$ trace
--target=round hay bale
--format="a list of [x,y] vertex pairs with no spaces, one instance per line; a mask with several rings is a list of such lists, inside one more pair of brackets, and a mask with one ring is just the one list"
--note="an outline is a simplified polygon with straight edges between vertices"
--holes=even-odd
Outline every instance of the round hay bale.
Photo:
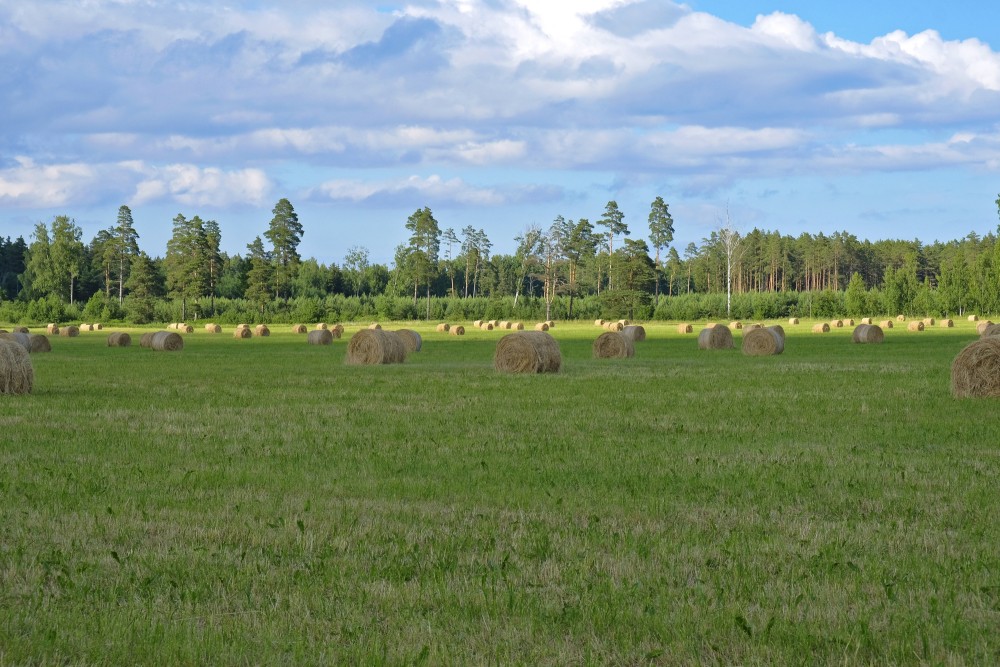
[[110,333],[107,339],[107,347],[127,347],[131,346],[131,338],[128,333],[120,332]]
[[28,327],[20,326],[17,326],[13,327],[12,332],[15,333],[30,334],[30,331]]
[[699,334],[698,339],[698,349],[705,350],[733,349],[734,346],[732,334],[729,328],[723,325],[717,324],[712,327],[703,329]]
[[878,326],[884,330],[888,329],[892,329],[894,325],[892,320],[882,320]]
[[934,326],[936,322],[934,317],[930,317],[922,319],[922,323],[926,326],[924,327]]
[[507,330],[511,329],[512,323],[508,321],[499,321],[496,327],[503,330]]
[[839,319],[830,322],[830,327],[833,328],[843,328],[844,326],[844,321]]
[[688,334],[693,333],[693,326],[688,323],[682,323],[678,325],[677,330],[679,334]]
[[812,333],[826,333],[830,331],[830,325],[826,322],[815,324],[812,328]]
[[624,325],[622,325],[620,321],[616,321],[612,322],[608,321],[604,326],[605,329],[612,332],[619,332],[624,329]]
[[534,327],[534,331],[547,332],[550,328],[547,322],[539,322]]
[[[561,353],[557,341],[544,330],[535,331],[522,331],[508,334],[501,338],[497,345],[494,357],[494,367],[498,372],[517,373],[555,373],[561,369]],[[548,325],[543,321],[540,325]]]
[[30,353],[31,349],[30,335],[22,332],[5,332],[0,333],[0,339],[6,340],[14,343],[22,347],[25,351]]
[[630,325],[623,328],[621,333],[632,340],[634,342],[644,342],[646,339],[646,333],[644,327],[640,325]]
[[91,324],[81,323],[79,326],[79,330],[82,332],[86,332],[93,331],[93,327]]
[[243,328],[237,327],[233,332],[233,339],[248,339],[252,337],[252,332],[247,328]]
[[898,322],[904,322],[907,320],[906,319],[905,315],[897,315],[896,320]]
[[79,328],[73,325],[69,325],[59,329],[59,335],[65,337],[76,337],[80,335],[80,331]]
[[742,322],[738,321],[732,321],[729,325],[729,329],[732,330],[742,330],[744,326]]
[[488,322],[494,329],[498,327],[499,321],[497,320],[489,320]]
[[785,333],[784,328],[780,325],[777,324],[769,327],[767,327],[781,337],[783,343],[785,339]]
[[1000,324],[995,324],[990,321],[982,323],[976,328],[980,330],[980,336],[985,337],[1000,336]]
[[408,329],[399,329],[394,332],[403,342],[406,347],[408,352],[420,352],[422,345],[422,338],[418,332]]
[[383,328],[382,327],[379,323],[375,322],[377,323],[372,323],[366,327],[370,330],[380,330]]
[[460,325],[456,325],[449,329],[449,334],[456,336],[465,336],[465,330],[464,326]]
[[907,330],[913,332],[917,332],[924,331],[925,326],[924,322],[920,321],[913,321],[908,323]]
[[49,323],[46,328],[47,334],[52,335],[58,335],[60,329],[58,325],[54,323]]
[[939,322],[939,326],[943,328],[954,328],[954,321],[951,319],[944,319]]
[[344,329],[343,325],[338,324],[333,327],[329,329],[333,335],[334,339],[339,339],[343,336]]
[[268,327],[264,324],[260,324],[255,327],[254,331],[254,335],[260,337],[267,337],[270,335],[270,331]]
[[150,342],[150,349],[157,351],[179,351],[183,349],[184,343],[183,338],[177,333],[166,331],[154,332]]
[[326,330],[329,328],[328,327],[327,323],[319,323],[315,325],[315,330]]
[[884,340],[884,333],[881,327],[875,325],[865,324],[860,324],[854,330],[852,334],[852,342],[859,344],[881,344]]
[[473,326],[477,328],[481,328],[484,321],[480,319],[474,321]]
[[486,321],[487,322],[482,322],[479,327],[480,329],[484,330],[491,331],[494,329],[494,325],[490,322]]
[[442,324],[438,324],[436,328],[436,332],[442,333],[446,333],[450,330],[450,325],[446,323],[440,323]]
[[18,395],[31,393],[33,388],[34,374],[32,363],[28,351],[18,343],[8,339],[0,339],[0,394]]
[[307,327],[303,324],[297,324],[292,327],[292,333],[299,334],[307,334]]
[[209,323],[204,326],[205,331],[209,333],[218,334],[222,332],[222,328],[220,325],[213,323]]
[[622,324],[623,328],[630,325],[630,324],[629,320],[625,319],[621,319],[617,321],[621,324]]
[[781,354],[784,349],[784,336],[772,328],[758,328],[746,331],[743,336],[742,345],[742,354],[749,356],[769,356]]
[[854,327],[855,325],[855,320],[850,318],[843,320],[844,327]]
[[605,320],[601,319],[596,319],[594,322],[595,326],[603,327],[606,322]]
[[623,333],[607,331],[601,334],[594,342],[592,346],[593,357],[599,359],[615,359],[630,358],[634,356],[634,345],[632,339],[627,336]]
[[249,325],[245,323],[242,323],[237,325],[237,329],[240,329],[249,330]]
[[152,347],[152,338],[156,332],[147,332],[141,335],[140,342],[140,348],[151,349]]
[[523,331],[525,327],[523,323],[521,322],[516,322],[514,323],[513,323],[511,328],[514,330],[519,331]]
[[869,317],[865,317],[860,320],[860,324],[868,325],[872,325],[873,324],[873,320]]
[[189,334],[194,332],[194,328],[192,325],[182,324],[177,329],[183,333]]
[[951,392],[957,398],[980,397],[1000,397],[1000,337],[990,336],[974,341],[964,348],[954,359],[951,370]]
[[752,323],[744,327],[744,332],[754,330],[763,329],[764,325],[760,323]]
[[331,345],[334,340],[332,332],[327,329],[317,329],[312,331],[308,332],[307,339],[307,343],[311,345]]
[[549,329],[553,329],[556,325],[555,321],[551,320],[544,321],[546,325],[547,324]]
[[380,364],[403,363],[406,357],[407,349],[401,338],[392,332],[369,328],[360,330],[352,336],[348,344],[345,363],[352,365],[375,365]]
[[47,336],[39,334],[32,334],[30,337],[30,342],[31,346],[30,353],[36,353],[51,352],[51,344]]
[[103,330],[103,324],[101,323],[96,323],[92,325],[94,331],[99,331]]
[[971,322],[977,322],[979,319],[978,315],[972,314],[974,315],[969,315],[967,319]]
[[793,317],[789,319],[788,323],[791,325],[798,325],[800,322],[799,318]]

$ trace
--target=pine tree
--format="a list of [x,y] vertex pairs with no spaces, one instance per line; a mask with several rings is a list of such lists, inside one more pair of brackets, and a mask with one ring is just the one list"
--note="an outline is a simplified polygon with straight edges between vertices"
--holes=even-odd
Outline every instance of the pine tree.
[[252,243],[247,246],[249,253],[250,269],[247,273],[247,285],[245,293],[246,298],[260,307],[262,317],[266,306],[271,299],[271,288],[274,279],[275,267],[272,263],[273,259],[266,250],[259,235]]
[[627,226],[624,222],[624,213],[619,210],[616,200],[610,200],[607,204],[604,212],[598,222],[599,225],[607,228],[608,249],[609,255],[608,263],[609,267],[608,276],[608,290],[612,288],[612,280],[614,249],[614,238],[619,235],[629,235],[630,233]]
[[273,273],[275,298],[287,297],[289,287],[297,269],[300,259],[297,249],[303,234],[303,228],[291,203],[285,197],[277,202],[272,212],[274,215],[267,230],[263,235],[272,243],[272,251],[271,256],[275,269]]
[[656,274],[655,279],[655,305],[658,306],[660,289],[660,274],[662,270],[661,259],[661,251],[669,246],[673,239],[674,231],[673,220],[669,212],[669,208],[661,196],[657,196],[652,203],[648,219],[650,231],[650,239],[656,251],[654,265]]
[[112,233],[113,247],[117,260],[119,295],[119,303],[123,303],[124,295],[124,287],[126,280],[126,274],[131,264],[132,258],[139,254],[138,242],[139,234],[135,229],[131,211],[128,206],[122,205],[119,209],[117,221]]

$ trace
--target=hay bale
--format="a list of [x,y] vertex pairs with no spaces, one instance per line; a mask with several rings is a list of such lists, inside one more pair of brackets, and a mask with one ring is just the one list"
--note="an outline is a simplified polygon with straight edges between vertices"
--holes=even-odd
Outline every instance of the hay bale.
[[523,323],[521,322],[516,322],[514,323],[513,323],[511,328],[514,330],[519,331],[523,331],[525,327]]
[[497,328],[499,324],[499,320],[488,320],[489,324],[492,325],[492,328]]
[[30,353],[38,353],[51,352],[51,345],[47,336],[39,334],[30,334],[30,342],[31,346]]
[[436,332],[442,333],[446,333],[450,330],[450,325],[446,323],[440,323],[442,324],[438,324],[436,328]]
[[939,326],[943,328],[954,328],[954,321],[951,319],[944,319],[939,322]]
[[0,333],[0,339],[6,340],[14,343],[22,347],[25,351],[30,353],[31,349],[30,335],[20,332],[5,332]]
[[334,339],[332,332],[327,329],[317,329],[312,331],[308,332],[307,339],[307,343],[311,345],[331,345]]
[[[498,342],[494,357],[494,367],[498,372],[517,373],[555,373],[561,369],[561,353],[558,344],[552,336],[542,329],[535,331],[524,331],[507,334]],[[548,325],[545,321],[538,325]]]
[[315,325],[315,330],[328,330],[328,326],[327,323],[319,323]]
[[20,326],[15,326],[12,330],[14,334],[15,333],[30,334],[30,331],[28,327]]
[[292,327],[292,333],[299,334],[307,334],[307,327],[303,324],[297,324]]
[[926,326],[924,327],[934,326],[936,322],[934,317],[930,317],[922,319],[922,323]]
[[73,325],[69,325],[59,329],[59,335],[65,337],[75,337],[79,336],[80,332],[79,328]]
[[843,320],[837,319],[830,322],[830,327],[833,328],[843,328],[844,324]]
[[234,339],[248,339],[252,337],[252,332],[247,328],[242,328],[238,327],[234,329],[233,336]]
[[473,326],[477,328],[481,328],[484,321],[480,319],[474,321]]
[[644,342],[646,339],[646,333],[644,328],[640,325],[629,325],[624,328],[621,333],[632,340],[634,342]]
[[974,315],[969,315],[967,319],[971,322],[976,322],[979,320],[978,315],[972,314]]
[[370,330],[380,330],[383,328],[382,327],[379,323],[375,322],[377,323],[372,323],[366,327]]
[[503,330],[507,330],[511,329],[512,323],[508,321],[499,321],[496,327]]
[[456,326],[449,328],[449,335],[460,336],[465,336],[465,330],[464,326],[460,325],[456,325]]
[[183,333],[189,334],[194,332],[194,328],[192,325],[182,324],[177,329]]
[[152,338],[156,332],[148,332],[141,335],[140,341],[140,348],[151,349],[152,347]]
[[878,326],[884,330],[888,329],[892,329],[894,325],[892,320],[882,320]]
[[988,321],[981,324],[977,329],[980,329],[980,336],[985,337],[1000,336],[1000,324],[995,324],[989,321]]
[[693,326],[688,323],[682,323],[678,325],[677,330],[679,334],[688,334],[693,333]]
[[830,325],[824,322],[816,324],[812,327],[812,333],[826,333],[830,331]]
[[204,326],[205,331],[214,334],[218,334],[222,332],[222,328],[220,325],[213,323],[209,323]]
[[490,322],[486,321],[487,322],[483,322],[478,326],[482,330],[491,331],[494,329],[494,325]]
[[240,329],[249,330],[249,325],[245,323],[242,323],[237,325],[237,329]]
[[884,340],[884,333],[881,327],[875,325],[865,324],[860,324],[854,330],[852,334],[852,342],[859,344],[881,344]]
[[712,328],[718,325],[716,324],[718,323],[710,322],[705,325],[705,328]]
[[82,323],[78,327],[80,332],[88,332],[93,330],[92,324]]
[[549,326],[547,322],[537,323],[534,327],[534,331],[546,332],[549,330]]
[[851,327],[855,326],[855,320],[850,318],[843,320],[844,327]]
[[913,321],[908,323],[907,330],[913,332],[917,332],[924,331],[925,326],[924,322],[920,321]]
[[799,318],[793,317],[791,319],[790,317],[788,323],[791,325],[798,325],[800,322]]
[[330,330],[333,335],[334,339],[339,339],[343,336],[344,329],[343,325],[338,324],[333,327]]
[[[555,321],[551,320],[544,321],[546,325],[547,324],[549,329],[553,329],[556,325]],[[627,322],[623,320],[622,322]]]
[[422,338],[418,332],[408,329],[400,329],[393,332],[400,337],[409,352],[420,352],[422,345]]
[[348,344],[345,363],[352,365],[369,365],[403,363],[406,357],[407,349],[401,338],[392,332],[369,328],[361,330],[354,334]]
[[782,338],[781,339],[783,343],[785,339],[785,333],[784,329],[781,325],[777,325],[777,324],[767,328],[769,328]]
[[52,335],[58,335],[60,329],[58,325],[54,323],[49,323],[46,328],[47,334]]
[[18,343],[7,339],[0,339],[0,394],[18,395],[31,393],[33,388],[34,374],[32,363],[28,351]]
[[91,326],[93,326],[93,330],[98,331],[104,330],[103,329],[103,324],[101,323],[96,323]]
[[953,396],[957,398],[980,397],[1000,397],[1000,337],[990,336],[974,341],[964,348],[954,359],[951,370],[951,389]]
[[700,332],[698,338],[698,348],[702,350],[733,349],[734,347],[732,334],[729,328],[723,325],[717,324],[711,327],[707,327]]
[[184,345],[183,338],[177,333],[166,331],[160,331],[154,333],[150,341],[150,349],[157,351],[177,351],[182,350]]
[[612,332],[621,332],[624,328],[620,321],[616,321],[612,322],[608,321],[604,326],[605,329]]
[[598,319],[594,321],[595,326],[602,327],[603,327],[606,322],[606,321],[602,319]]
[[744,332],[762,329],[764,328],[764,325],[760,323],[752,323],[744,327]]
[[254,329],[254,335],[260,337],[267,337],[270,335],[270,331],[268,327],[263,324],[259,324]]
[[625,319],[621,319],[617,321],[621,324],[622,324],[623,328],[630,325],[630,324],[629,320]]
[[871,317],[865,317],[860,320],[860,324],[868,325],[872,325],[873,321]]
[[896,317],[896,321],[899,322],[904,322],[907,320],[906,319],[905,315],[899,315]]
[[128,333],[120,332],[110,333],[107,339],[107,347],[127,347],[131,346],[131,338]]
[[769,356],[781,354],[784,349],[784,338],[783,334],[771,327],[767,328],[759,328],[746,331],[743,336],[742,345],[742,354],[749,356]]
[[630,358],[634,356],[634,345],[632,339],[623,333],[608,331],[600,335],[594,342],[592,346],[593,357],[599,359],[615,359]]
[[744,326],[742,322],[738,321],[732,321],[729,325],[729,329],[732,330],[742,330]]

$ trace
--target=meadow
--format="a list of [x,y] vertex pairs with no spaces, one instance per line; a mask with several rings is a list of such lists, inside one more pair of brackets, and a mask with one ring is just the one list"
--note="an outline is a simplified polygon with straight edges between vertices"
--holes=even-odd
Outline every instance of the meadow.
[[853,345],[849,328],[814,335],[805,321],[787,329],[784,354],[751,358],[734,351],[698,351],[695,334],[680,335],[673,324],[651,324],[631,360],[593,360],[590,345],[601,330],[590,323],[556,325],[564,365],[557,375],[504,375],[493,372],[492,353],[503,332],[473,329],[460,339],[412,322],[424,345],[402,365],[349,367],[342,362],[352,326],[330,347],[316,347],[279,325],[268,338],[240,340],[195,329],[179,353],[140,350],[136,328],[131,348],[106,348],[108,330],[52,339],[52,353],[32,355],[36,377],[31,396],[0,396],[0,665],[41,664],[804,664],[1000,664],[1000,421],[995,400],[954,400],[949,393],[950,361],[976,334],[971,322],[916,333],[889,329],[882,345]]

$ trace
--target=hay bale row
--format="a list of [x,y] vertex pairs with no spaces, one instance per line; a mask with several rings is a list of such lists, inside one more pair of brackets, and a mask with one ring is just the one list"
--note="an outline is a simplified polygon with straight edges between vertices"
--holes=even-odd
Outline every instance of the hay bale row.
[[634,355],[634,347],[633,340],[623,333],[608,331],[599,336],[594,342],[592,346],[593,357],[599,359],[613,359],[632,358]]
[[545,331],[521,331],[505,335],[497,344],[494,359],[494,369],[500,372],[515,373],[555,373],[561,369],[561,353],[558,344],[552,336]]
[[603,328],[611,332],[619,332],[624,329],[624,325],[619,321],[615,321],[613,322],[609,321],[604,324]]
[[407,349],[401,338],[394,333],[385,331],[380,328],[376,329],[361,329],[351,337],[349,342],[345,359],[345,363],[352,365],[369,365],[403,363],[406,357]]
[[127,347],[131,346],[131,336],[127,333],[119,332],[110,333],[107,339],[107,347]]
[[860,324],[854,330],[852,334],[852,342],[859,344],[881,344],[884,340],[884,333],[881,327],[875,325],[865,324]]
[[317,329],[312,331],[308,332],[307,339],[307,343],[311,345],[331,345],[334,339],[332,332],[327,329]]
[[447,323],[441,323],[436,326],[436,332],[441,333],[448,333],[450,329],[450,325]]
[[907,326],[907,330],[911,332],[919,332],[924,331],[925,327],[925,323],[921,321],[910,321]]
[[677,329],[679,334],[688,334],[693,333],[693,326],[689,323],[680,323]]
[[784,348],[785,339],[783,330],[779,327],[762,327],[749,330],[743,334],[742,353],[748,356],[770,356],[782,354]]
[[222,332],[222,328],[220,325],[213,323],[207,323],[204,327],[206,332],[214,334],[218,334]]
[[408,329],[400,329],[393,332],[399,337],[406,347],[408,352],[420,352],[422,345],[422,338],[418,332]]
[[729,328],[720,324],[716,324],[711,327],[707,327],[700,332],[698,338],[698,348],[702,350],[733,349],[734,347],[732,334]]
[[824,323],[818,323],[812,326],[812,333],[828,333],[831,329],[828,323],[822,322]]
[[297,324],[292,326],[292,333],[297,334],[307,334],[307,327],[303,324]]
[[1000,397],[1000,336],[987,336],[969,344],[953,360],[951,372],[951,389],[953,396],[958,398],[977,397]]
[[632,340],[634,342],[644,342],[646,339],[646,330],[640,325],[629,325],[623,328],[621,333]]
[[33,387],[34,373],[28,350],[14,340],[0,339],[0,394],[18,395],[31,393]]
[[465,336],[465,327],[461,325],[457,325],[450,328],[448,332],[450,335],[457,336]]

